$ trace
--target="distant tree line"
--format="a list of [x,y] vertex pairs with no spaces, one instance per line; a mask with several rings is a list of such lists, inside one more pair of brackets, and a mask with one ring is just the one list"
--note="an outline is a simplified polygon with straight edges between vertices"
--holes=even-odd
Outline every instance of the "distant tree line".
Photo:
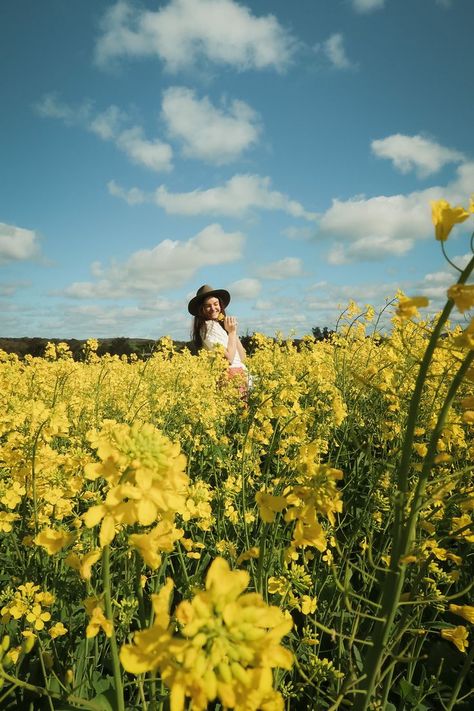
[[[23,337],[21,338],[0,338],[0,350],[10,354],[14,352],[21,360],[27,355],[34,357],[43,357],[48,343],[67,343],[74,360],[82,360],[84,356],[83,350],[86,340],[70,339],[51,339],[36,337]],[[100,339],[97,354],[101,356],[105,355],[130,356],[134,354],[140,359],[147,359],[156,351],[159,341],[148,339],[142,339],[123,337]],[[329,339],[333,331],[327,328],[314,327],[311,332],[316,341]],[[251,333],[240,337],[246,352],[250,355],[255,351],[255,345]],[[196,352],[191,341],[173,341],[173,346],[177,352],[187,348],[192,352]],[[294,339],[293,344],[298,347],[302,339]]]

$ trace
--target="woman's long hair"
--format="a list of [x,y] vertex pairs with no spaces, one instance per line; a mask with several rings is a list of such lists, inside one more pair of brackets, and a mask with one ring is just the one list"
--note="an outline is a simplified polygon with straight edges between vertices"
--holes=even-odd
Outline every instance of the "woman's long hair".
[[[203,347],[203,341],[202,337],[205,326],[206,319],[203,309],[204,300],[199,307],[198,315],[194,317],[192,326],[191,337],[194,350],[197,352]],[[219,301],[221,312],[225,317],[226,313],[221,300],[219,297]],[[223,328],[222,324],[218,322],[221,327]]]

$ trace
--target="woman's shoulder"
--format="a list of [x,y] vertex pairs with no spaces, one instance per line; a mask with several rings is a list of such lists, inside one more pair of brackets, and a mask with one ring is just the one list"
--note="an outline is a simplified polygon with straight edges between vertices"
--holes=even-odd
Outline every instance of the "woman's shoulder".
[[202,331],[203,341],[212,339],[215,342],[224,342],[226,338],[226,332],[218,322],[214,320],[208,320],[203,323]]

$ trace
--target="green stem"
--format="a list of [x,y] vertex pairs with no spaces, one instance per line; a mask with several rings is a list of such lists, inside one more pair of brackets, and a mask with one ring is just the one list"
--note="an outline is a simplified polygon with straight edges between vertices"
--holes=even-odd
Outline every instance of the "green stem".
[[[410,402],[400,463],[398,470],[398,491],[395,503],[395,511],[392,538],[392,550],[390,568],[384,576],[381,599],[381,615],[385,620],[375,625],[373,636],[373,645],[366,657],[364,664],[365,679],[362,686],[363,694],[356,699],[353,711],[366,711],[375,689],[385,651],[387,647],[402,591],[405,578],[405,566],[400,566],[400,560],[409,548],[418,516],[418,508],[410,511],[409,516],[405,520],[405,513],[409,495],[409,474],[415,430],[421,398],[432,359],[444,326],[454,306],[454,301],[449,298],[435,326],[421,362],[413,394]],[[458,284],[465,284],[474,267],[474,256],[459,277]],[[424,486],[418,482],[421,497]]]
[[116,706],[116,711],[125,711],[122,679],[118,649],[117,645],[113,615],[111,593],[110,562],[110,548],[107,544],[103,550],[103,554],[102,559],[104,596],[106,617],[112,624],[112,632],[110,638],[110,644],[112,660],[113,673],[115,684]]
[[474,659],[474,646],[473,644],[465,660],[464,664],[460,673],[458,676],[452,692],[451,697],[446,708],[446,711],[451,711],[456,703],[458,696],[465,678],[471,669],[472,663]]

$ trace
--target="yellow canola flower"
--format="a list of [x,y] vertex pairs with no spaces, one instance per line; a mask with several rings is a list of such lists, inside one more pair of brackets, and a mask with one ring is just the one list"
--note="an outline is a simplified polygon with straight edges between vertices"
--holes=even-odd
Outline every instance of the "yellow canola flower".
[[113,623],[105,617],[102,607],[96,606],[91,610],[90,619],[86,629],[86,637],[87,639],[95,637],[99,632],[102,629],[107,637],[110,638],[113,631]]
[[267,523],[271,523],[275,521],[275,517],[276,513],[281,512],[284,508],[288,506],[288,502],[284,496],[275,496],[263,491],[261,491],[256,494],[255,498],[257,503],[262,520]]
[[468,646],[468,632],[465,626],[458,626],[454,628],[446,628],[441,630],[441,636],[445,639],[453,643],[457,648],[461,652],[465,652]]
[[41,605],[36,603],[32,607],[30,611],[26,615],[26,621],[33,625],[36,630],[40,630],[44,629],[45,625],[44,623],[51,619],[51,614],[48,612],[43,612]]
[[135,548],[141,555],[146,564],[154,571],[161,565],[161,552],[172,552],[175,541],[179,540],[184,534],[183,529],[178,529],[170,522],[165,520],[158,523],[150,532],[142,534],[132,534],[128,539],[129,545]]
[[58,552],[71,543],[75,535],[64,530],[57,530],[50,528],[46,528],[35,537],[34,542],[38,545],[42,547],[47,551],[48,555],[52,555]]
[[418,315],[418,308],[425,307],[430,303],[426,296],[417,296],[412,298],[404,297],[400,297],[397,309],[396,310],[396,315],[403,320],[410,319]]
[[260,549],[257,545],[248,549],[241,554],[237,559],[236,564],[241,566],[241,563],[254,558],[258,558],[260,554]]
[[99,548],[80,557],[76,553],[72,552],[66,557],[65,562],[68,566],[79,572],[80,576],[83,580],[90,580],[92,573],[92,566],[101,558],[102,552]]
[[447,294],[448,298],[453,300],[458,310],[462,313],[471,309],[474,305],[474,285],[458,284],[454,284],[448,289]]
[[49,628],[49,633],[52,639],[56,639],[56,638],[64,635],[67,634],[68,630],[67,629],[62,622],[58,622]]
[[82,517],[87,528],[91,528],[101,523],[100,536],[101,547],[112,543],[118,526],[140,524],[147,527],[163,516],[171,520],[175,513],[185,511],[189,480],[185,472],[186,458],[180,451],[179,444],[174,444],[151,424],[135,423],[131,426],[106,420],[101,431],[90,433],[89,438],[103,462],[86,466],[86,477],[91,478],[104,477],[110,486],[103,503],[92,506]]
[[435,233],[437,241],[446,241],[454,225],[465,221],[469,217],[470,213],[461,206],[452,207],[446,200],[441,199],[436,201],[431,201],[432,211],[432,220],[435,227]]
[[463,605],[449,604],[449,611],[456,615],[460,616],[464,619],[474,625],[474,606],[467,605]]
[[293,660],[290,652],[280,645],[281,638],[291,630],[292,622],[279,608],[267,605],[259,593],[245,593],[249,580],[248,572],[239,570],[233,572],[223,558],[216,558],[211,565],[206,578],[205,590],[197,593],[193,599],[181,602],[175,612],[180,634],[176,635],[168,612],[173,583],[169,580],[158,596],[154,596],[155,625],[151,628],[135,634],[132,645],[124,645],[119,656],[126,671],[136,674],[158,669],[164,682],[171,690],[171,711],[183,711],[187,698],[191,698],[193,709],[202,711],[217,698],[227,708],[239,711],[256,711],[261,708],[270,711],[283,711],[283,698],[273,688],[272,667],[290,668]]
[[469,542],[474,543],[474,534],[473,530],[469,526],[471,525],[472,521],[470,516],[466,514],[463,514],[459,517],[453,517],[452,522],[452,529],[449,533],[465,538]]

